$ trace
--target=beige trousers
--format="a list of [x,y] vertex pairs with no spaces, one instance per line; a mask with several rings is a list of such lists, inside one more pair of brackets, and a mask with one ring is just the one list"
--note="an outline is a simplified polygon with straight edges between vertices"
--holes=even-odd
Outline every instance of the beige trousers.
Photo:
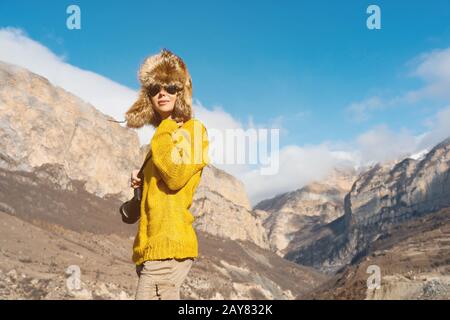
[[192,258],[179,259],[175,258],[159,260],[148,260],[135,268],[139,278],[135,298],[137,300],[180,300],[180,288],[192,266],[194,259]]

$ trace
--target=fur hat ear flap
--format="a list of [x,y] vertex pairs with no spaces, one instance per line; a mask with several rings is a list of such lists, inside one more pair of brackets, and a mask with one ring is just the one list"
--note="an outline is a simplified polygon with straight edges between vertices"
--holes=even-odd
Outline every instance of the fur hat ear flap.
[[191,109],[192,107],[192,81],[190,76],[188,73],[187,79],[185,83],[184,90],[184,101],[187,106]]
[[146,93],[144,89],[145,88],[141,88],[138,99],[129,109],[125,114],[126,123],[127,127],[132,128],[140,128],[146,124],[150,124],[154,115],[153,108],[152,110],[151,102]]

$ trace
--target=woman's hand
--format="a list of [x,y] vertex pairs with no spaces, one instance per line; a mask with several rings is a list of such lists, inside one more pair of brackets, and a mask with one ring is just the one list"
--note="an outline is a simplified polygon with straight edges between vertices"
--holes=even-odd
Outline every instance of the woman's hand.
[[131,179],[130,184],[131,188],[133,188],[135,189],[141,186],[142,182],[140,178],[137,176],[139,172],[139,170],[133,170],[131,174]]

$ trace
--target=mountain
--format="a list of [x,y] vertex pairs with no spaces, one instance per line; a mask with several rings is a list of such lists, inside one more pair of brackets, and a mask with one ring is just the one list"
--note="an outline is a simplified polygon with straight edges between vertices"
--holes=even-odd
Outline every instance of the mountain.
[[[428,151],[424,151],[403,160],[379,163],[371,167],[348,172],[335,170],[333,174],[334,178],[312,183],[300,189],[262,201],[255,208],[264,212],[261,216],[267,229],[271,249],[284,258],[329,274],[333,277],[312,291],[299,295],[295,299],[448,299],[450,295],[450,188],[450,137]],[[381,272],[381,288],[371,290],[367,284],[371,267],[379,267]],[[348,182],[342,185],[337,182]]]
[[[263,225],[267,232],[271,250],[283,257],[286,253],[286,249],[293,240],[296,234],[300,234],[305,238],[309,238],[319,226],[326,224],[338,218],[344,214],[344,203],[343,199],[350,189],[353,182],[356,178],[357,171],[352,168],[336,168],[322,181],[315,181],[297,190],[279,195],[273,198],[264,200],[258,203],[255,208],[260,214],[263,221]],[[265,214],[261,214],[262,210]]]
[[296,241],[292,241],[285,258],[303,265],[311,266],[326,272],[335,272],[367,255],[373,243],[378,239],[385,237],[391,228],[446,208],[450,207],[450,137],[436,146],[419,160],[408,158],[393,165],[377,164],[360,175],[345,198],[344,205],[344,215],[328,224],[319,227],[313,236],[306,239],[298,235]]
[[87,191],[100,196],[115,194],[122,200],[132,197],[132,193],[127,186],[131,167],[138,167],[142,160],[139,153],[139,142],[136,133],[108,120],[114,119],[101,113],[91,105],[60,88],[52,85],[48,80],[23,68],[0,61],[0,168],[11,170],[31,171],[45,165],[59,166],[69,179],[83,181]]
[[[392,300],[407,299],[450,299],[450,207],[392,226],[383,235],[372,243],[366,255],[344,268],[329,280],[315,290],[296,298],[303,299],[388,299]],[[376,265],[380,271],[381,280],[379,288],[369,288],[367,281],[371,274],[369,269]]]
[[[202,179],[194,196],[193,203],[191,209],[196,218],[194,222],[194,226],[197,230],[201,230],[210,234],[234,240],[251,241],[262,248],[269,249],[269,241],[267,237],[266,231],[259,216],[252,211],[250,207],[245,189],[242,183],[232,176],[212,166],[207,166],[202,173]],[[231,190],[235,191],[233,196]]]

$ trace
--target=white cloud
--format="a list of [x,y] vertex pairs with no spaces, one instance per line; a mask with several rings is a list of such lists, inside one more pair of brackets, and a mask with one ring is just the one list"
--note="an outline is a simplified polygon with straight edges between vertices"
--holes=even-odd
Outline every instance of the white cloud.
[[207,128],[214,128],[220,130],[242,128],[243,124],[235,119],[220,106],[213,106],[213,110],[208,110],[198,99],[194,99],[194,116],[202,120]]
[[412,63],[416,63],[417,65],[411,73],[411,75],[421,78],[425,83],[423,87],[417,90],[411,91],[406,94],[405,98],[413,102],[423,98],[439,98],[450,99],[450,48],[440,49],[419,55],[418,57],[412,60]]
[[406,128],[401,128],[396,131],[392,130],[385,124],[375,126],[357,137],[354,142],[351,142],[349,148],[356,151],[359,155],[354,157],[354,159],[359,159],[359,163],[366,165],[372,164],[377,162],[392,161],[397,161],[407,157],[415,157],[421,154],[426,150],[431,150],[434,146],[450,136],[450,105],[438,111],[432,118],[427,120],[427,130],[418,134],[414,134]]
[[417,148],[416,148],[418,152],[421,149],[429,149],[443,140],[450,136],[450,106],[447,106],[436,113],[433,118],[428,121],[428,131],[422,135]]
[[352,103],[346,108],[346,112],[349,113],[351,118],[356,122],[361,122],[365,121],[369,119],[371,113],[376,110],[380,110],[384,108],[385,104],[380,97],[375,96],[369,98],[362,101]]
[[357,137],[356,143],[361,154],[361,159],[363,163],[369,163],[373,161],[377,162],[379,161],[384,162],[392,159],[405,157],[412,152],[414,152],[418,142],[416,137],[405,128],[400,129],[398,133],[391,130],[385,125],[380,125],[373,128]]
[[271,198],[278,194],[290,191],[295,190],[313,181],[322,179],[326,177],[333,167],[345,165],[350,166],[355,166],[356,162],[354,157],[351,152],[343,151],[334,151],[326,144],[315,145],[302,147],[295,145],[290,145],[281,149],[279,156],[280,160],[279,171],[276,175],[270,176],[261,175],[258,169],[250,170],[243,172],[241,176],[249,192],[250,200],[253,205],[259,201],[267,198]]
[[357,122],[367,121],[374,112],[384,110],[388,108],[404,104],[408,104],[415,103],[423,99],[438,99],[449,102],[450,98],[450,48],[434,50],[421,54],[407,63],[412,70],[407,74],[411,77],[417,77],[424,83],[420,88],[402,93],[390,98],[377,96],[370,97],[361,101],[351,103],[345,110],[350,115],[351,119]]

